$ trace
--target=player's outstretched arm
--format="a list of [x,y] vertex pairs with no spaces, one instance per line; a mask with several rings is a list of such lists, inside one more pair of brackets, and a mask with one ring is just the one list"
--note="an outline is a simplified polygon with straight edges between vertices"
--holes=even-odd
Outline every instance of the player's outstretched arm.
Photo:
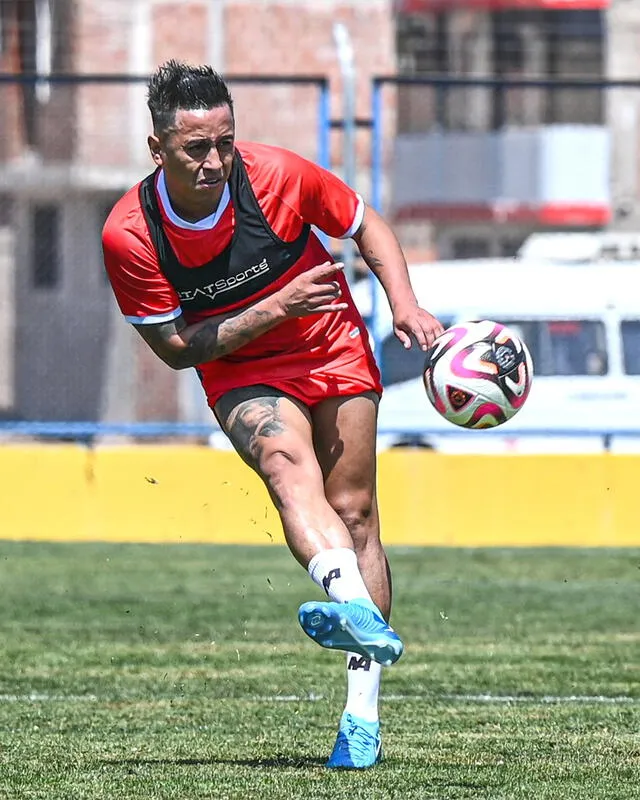
[[336,313],[348,308],[345,302],[336,302],[342,292],[335,275],[344,267],[342,263],[334,264],[327,262],[297,276],[289,283],[273,294],[239,311],[230,314],[213,316],[188,326],[182,316],[166,323],[135,326],[139,333],[156,355],[176,371],[220,358],[238,349],[262,335],[287,319],[321,313]]
[[444,329],[437,319],[424,309],[420,308],[410,282],[406,261],[400,245],[392,229],[382,217],[371,207],[367,206],[361,226],[353,237],[364,260],[383,286],[393,314],[395,333],[406,348],[410,347],[413,338],[424,351]]

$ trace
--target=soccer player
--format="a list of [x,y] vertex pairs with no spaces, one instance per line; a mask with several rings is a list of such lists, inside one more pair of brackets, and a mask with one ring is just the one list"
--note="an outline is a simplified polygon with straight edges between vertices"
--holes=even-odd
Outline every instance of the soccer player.
[[329,599],[304,603],[297,613],[302,629],[320,646],[347,651],[347,700],[328,767],[358,769],[373,766],[381,757],[378,698],[382,665],[392,665],[402,654],[403,643],[388,623],[391,606],[390,570],[380,539],[376,491],[376,422],[381,383],[364,324],[351,296],[343,273],[311,229],[312,224],[331,237],[353,237],[365,261],[380,281],[392,307],[395,333],[403,344],[426,349],[442,330],[440,323],[417,304],[399,242],[384,220],[336,176],[292,152],[263,144],[236,142],[233,102],[224,80],[208,66],[193,66],[172,60],[159,67],[148,83],[148,102],[154,129],[147,141],[156,170],[117,201],[103,228],[103,250],[106,269],[121,311],[158,357],[173,369],[196,368],[211,409],[240,456],[261,476],[279,513],[289,549]]

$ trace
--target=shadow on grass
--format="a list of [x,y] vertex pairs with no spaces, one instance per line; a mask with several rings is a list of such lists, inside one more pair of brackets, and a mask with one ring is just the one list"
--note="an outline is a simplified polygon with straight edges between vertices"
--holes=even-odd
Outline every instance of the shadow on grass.
[[306,769],[313,767],[323,766],[327,760],[322,758],[279,756],[275,756],[271,758],[242,758],[222,757],[200,758],[139,758],[117,759],[104,759],[99,762],[100,766],[133,767],[160,766],[210,766],[223,764],[257,768],[266,768],[283,769],[287,768]]

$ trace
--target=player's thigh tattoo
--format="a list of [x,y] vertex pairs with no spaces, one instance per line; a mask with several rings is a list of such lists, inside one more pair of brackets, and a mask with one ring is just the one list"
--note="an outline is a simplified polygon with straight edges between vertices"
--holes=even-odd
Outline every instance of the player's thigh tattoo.
[[253,386],[228,392],[216,405],[216,414],[235,448],[248,463],[255,465],[259,462],[264,445],[264,439],[286,433],[286,425],[280,413],[280,403],[284,394],[270,387],[257,387]]

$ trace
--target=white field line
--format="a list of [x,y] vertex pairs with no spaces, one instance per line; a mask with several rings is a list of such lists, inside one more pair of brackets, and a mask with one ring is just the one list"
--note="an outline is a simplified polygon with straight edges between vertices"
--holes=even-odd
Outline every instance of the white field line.
[[26,694],[0,694],[0,703],[4,702],[8,703],[13,702],[94,702],[98,701],[98,696],[91,694],[77,695],[52,694],[44,692],[33,692]]
[[[532,704],[569,704],[640,705],[640,697],[593,695],[552,695],[534,696],[479,694],[442,694],[438,695],[402,694],[381,695],[381,702],[397,702],[410,701],[475,703]],[[92,694],[77,695],[51,694],[44,692],[33,692],[26,694],[0,694],[0,703],[39,702],[109,702],[114,698],[102,697]],[[327,699],[324,695],[311,693],[307,695],[274,695],[240,698],[250,702],[315,702]],[[167,695],[155,699],[167,699]]]
[[[592,695],[569,695],[557,696],[551,695],[535,696],[502,695],[480,694],[451,694],[429,695],[406,694],[381,695],[381,702],[418,701],[476,703],[500,703],[509,704],[513,703],[572,704],[623,704],[640,705],[640,697]],[[277,695],[260,697],[255,699],[265,702],[313,702],[325,699],[323,695]]]
[[[569,704],[580,703],[591,704],[595,703],[604,704],[640,704],[640,697],[592,695],[565,695],[557,696],[553,695],[535,696],[503,695],[479,694],[445,694],[438,696],[434,696],[433,699],[458,702],[477,703],[522,703]],[[417,696],[389,695],[382,700],[429,699],[428,696]]]

